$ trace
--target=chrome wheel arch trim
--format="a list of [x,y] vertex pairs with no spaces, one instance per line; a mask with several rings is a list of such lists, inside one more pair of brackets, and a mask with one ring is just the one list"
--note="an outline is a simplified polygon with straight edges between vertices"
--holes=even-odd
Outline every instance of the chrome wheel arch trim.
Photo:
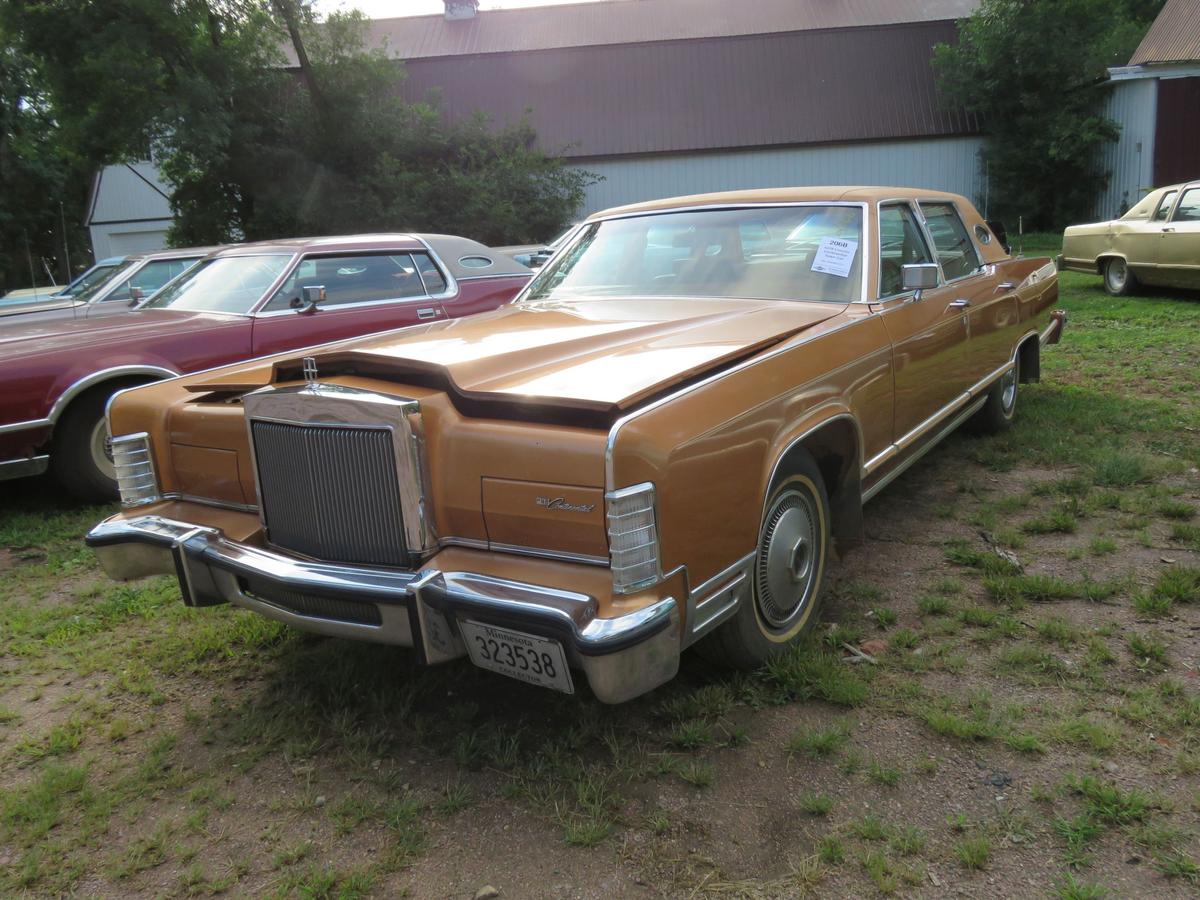
[[[52,424],[56,422],[70,402],[87,389],[107,381],[125,377],[143,375],[152,376],[153,380],[164,380],[176,377],[181,373],[161,366],[144,364],[109,367],[90,374],[76,381],[59,395],[48,414],[47,421]],[[129,388],[116,392],[122,393]]]

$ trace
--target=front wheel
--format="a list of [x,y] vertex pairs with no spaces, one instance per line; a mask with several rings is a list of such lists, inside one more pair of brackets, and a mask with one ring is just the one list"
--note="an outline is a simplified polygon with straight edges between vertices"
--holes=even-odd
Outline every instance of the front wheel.
[[1131,294],[1137,286],[1137,279],[1125,260],[1120,258],[1110,258],[1104,265],[1104,283],[1106,291],[1112,296],[1125,296]]
[[112,393],[104,390],[94,390],[73,402],[56,424],[51,451],[51,469],[57,481],[69,492],[80,499],[90,501],[109,501],[119,498],[104,409]]
[[771,486],[761,523],[758,543],[752,563],[750,594],[732,618],[698,645],[704,654],[714,660],[739,669],[756,669],[787,648],[811,628],[817,617],[830,541],[828,496],[820,471],[811,457],[802,451],[794,455],[786,473]]

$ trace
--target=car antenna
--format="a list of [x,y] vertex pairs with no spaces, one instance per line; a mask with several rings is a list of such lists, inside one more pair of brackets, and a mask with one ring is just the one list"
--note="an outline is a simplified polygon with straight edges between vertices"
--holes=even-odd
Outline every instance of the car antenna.
[[1018,244],[1018,257],[1023,257],[1023,216],[1019,216],[1018,221],[1018,235],[1019,239]]

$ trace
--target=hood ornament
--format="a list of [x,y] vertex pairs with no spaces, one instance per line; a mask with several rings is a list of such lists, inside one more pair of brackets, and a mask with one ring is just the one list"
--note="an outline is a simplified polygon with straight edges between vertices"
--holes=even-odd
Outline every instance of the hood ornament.
[[315,385],[318,378],[318,370],[316,361],[314,357],[304,357],[302,361],[302,372],[305,382],[310,385]]

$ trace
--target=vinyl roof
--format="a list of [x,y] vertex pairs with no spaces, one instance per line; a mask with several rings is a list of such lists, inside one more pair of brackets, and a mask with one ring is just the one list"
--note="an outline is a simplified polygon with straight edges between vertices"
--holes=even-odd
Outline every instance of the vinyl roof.
[[684,40],[955,19],[969,15],[979,5],[976,0],[727,0],[608,0],[600,2],[503,10],[483,10],[470,19],[449,21],[442,14],[371,20],[367,44],[385,48],[391,57],[405,59],[532,51],[559,48],[637,43],[645,41]]
[[1151,65],[1155,64],[1200,61],[1200,0],[1169,0],[1166,4],[1129,61],[1129,65]]

